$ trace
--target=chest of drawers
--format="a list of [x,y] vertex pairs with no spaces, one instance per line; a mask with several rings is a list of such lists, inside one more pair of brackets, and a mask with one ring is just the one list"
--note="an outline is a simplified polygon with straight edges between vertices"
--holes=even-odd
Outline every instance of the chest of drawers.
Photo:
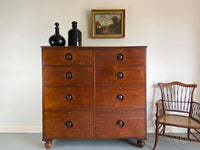
[[55,47],[42,47],[42,61],[43,83],[43,140],[46,141],[45,146],[49,149],[52,145],[52,139],[98,139],[121,138],[137,138],[140,147],[144,146],[144,139],[146,139],[146,47],[61,47]]

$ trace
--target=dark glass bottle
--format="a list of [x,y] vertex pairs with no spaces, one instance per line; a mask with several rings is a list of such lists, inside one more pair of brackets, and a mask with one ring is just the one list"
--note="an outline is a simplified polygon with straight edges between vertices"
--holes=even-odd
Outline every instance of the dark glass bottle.
[[81,31],[77,29],[77,23],[78,22],[74,21],[72,23],[72,29],[69,30],[68,35],[68,46],[82,46],[82,38]]
[[55,34],[53,35],[49,38],[49,42],[51,46],[65,46],[66,41],[65,41],[64,37],[61,36],[59,32],[59,23],[56,22],[55,25],[56,26],[55,29]]

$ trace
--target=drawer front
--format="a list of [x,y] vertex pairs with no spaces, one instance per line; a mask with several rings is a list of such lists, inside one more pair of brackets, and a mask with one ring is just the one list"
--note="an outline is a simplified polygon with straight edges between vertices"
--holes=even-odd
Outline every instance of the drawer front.
[[113,87],[97,87],[96,90],[96,100],[95,105],[96,103],[96,109],[97,113],[101,113],[101,111],[106,112],[107,110],[120,111],[130,111],[138,109],[144,109],[146,105],[145,100],[145,88],[143,87],[119,87],[121,88]]
[[103,112],[100,115],[100,117],[97,113],[96,118],[96,130],[95,134],[96,138],[132,138],[136,137],[141,139],[145,139],[146,137],[146,126],[145,115],[145,111],[141,110],[142,111],[133,111],[126,113],[117,114],[113,114],[112,112],[108,114]]
[[93,67],[72,67],[54,66],[46,66],[44,67],[43,68],[43,82],[45,86],[61,86],[65,85],[86,86],[93,86],[94,80],[94,74]]
[[83,138],[90,138],[94,137],[93,126],[93,111],[46,111],[44,112],[43,121],[43,137],[46,139],[57,139],[78,138],[76,139]]
[[44,103],[44,109],[65,110],[89,110],[93,109],[93,87],[44,87],[43,95]]
[[144,86],[145,84],[145,72],[144,67],[97,67],[96,70],[96,85],[99,86]]
[[144,66],[146,63],[146,59],[145,61],[146,55],[146,51],[143,49],[127,49],[121,48],[123,49],[117,49],[117,48],[113,50],[108,49],[102,50],[96,50],[95,53],[95,57],[96,65],[99,66]]
[[78,50],[72,49],[74,50],[66,49],[62,49],[50,50],[44,49],[43,52],[43,65],[76,65],[93,65],[93,60],[94,62],[93,55],[93,51],[91,50]]

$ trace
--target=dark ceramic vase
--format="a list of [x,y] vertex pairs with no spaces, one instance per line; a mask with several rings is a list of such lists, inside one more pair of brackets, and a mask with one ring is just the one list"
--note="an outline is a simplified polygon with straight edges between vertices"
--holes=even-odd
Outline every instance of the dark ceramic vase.
[[65,41],[64,37],[61,36],[59,32],[59,23],[56,22],[55,25],[56,26],[55,29],[55,34],[53,35],[49,38],[49,42],[51,46],[65,46],[66,41]]
[[69,30],[68,35],[68,46],[82,46],[82,38],[81,31],[77,29],[77,23],[78,22],[74,21],[72,23],[72,28],[73,29]]

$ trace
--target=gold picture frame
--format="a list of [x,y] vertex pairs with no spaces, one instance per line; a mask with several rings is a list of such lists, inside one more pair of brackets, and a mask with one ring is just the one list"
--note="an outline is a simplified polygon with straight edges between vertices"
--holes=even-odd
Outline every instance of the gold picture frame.
[[125,37],[125,9],[93,9],[92,11],[91,9],[92,33],[92,38],[121,38]]

